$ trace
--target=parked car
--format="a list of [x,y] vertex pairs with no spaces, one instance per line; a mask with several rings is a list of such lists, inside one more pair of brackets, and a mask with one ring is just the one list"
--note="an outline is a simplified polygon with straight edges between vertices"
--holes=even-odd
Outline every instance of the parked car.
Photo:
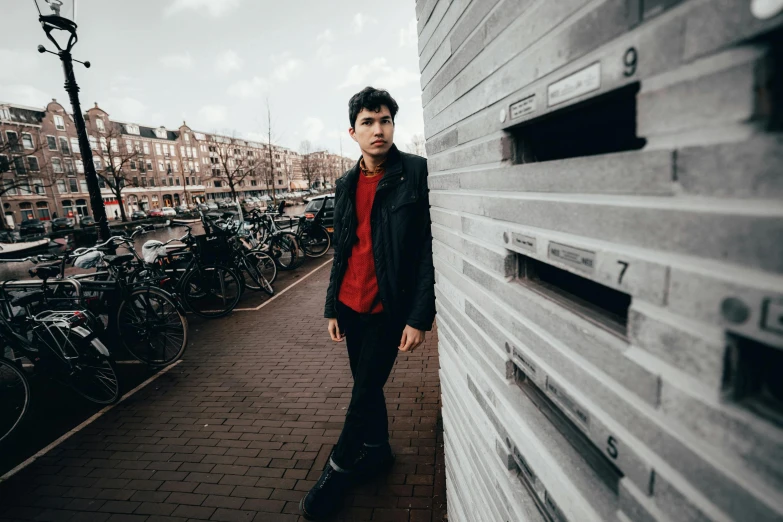
[[163,207],[161,210],[163,216],[169,216],[167,217],[176,216],[177,214],[176,210],[172,207]]
[[218,210],[219,208],[216,202],[210,202],[206,204],[208,210]]
[[195,207],[196,210],[204,212],[210,210],[208,206],[205,204],[198,203]]
[[305,208],[304,212],[307,219],[311,220],[315,218],[315,214],[325,205],[324,213],[322,219],[322,223],[329,233],[333,232],[334,222],[334,194],[325,194],[327,195],[316,196],[312,198]]
[[62,231],[73,230],[75,226],[75,219],[67,217],[59,217],[61,218],[56,218],[51,221],[52,231]]
[[144,219],[148,216],[147,215],[144,211],[140,210],[135,210],[131,215],[131,219],[134,220],[139,220]]
[[178,215],[188,213],[190,210],[187,206],[183,205],[179,205],[179,206],[174,207],[174,209]]
[[92,216],[83,216],[80,220],[80,227],[83,228],[93,227],[96,226],[96,222]]
[[163,210],[159,208],[155,208],[150,210],[147,215],[149,217],[163,217],[164,215]]
[[46,233],[46,228],[45,223],[37,219],[33,218],[34,219],[27,219],[23,220],[20,224],[19,231],[20,236],[38,235],[42,235]]

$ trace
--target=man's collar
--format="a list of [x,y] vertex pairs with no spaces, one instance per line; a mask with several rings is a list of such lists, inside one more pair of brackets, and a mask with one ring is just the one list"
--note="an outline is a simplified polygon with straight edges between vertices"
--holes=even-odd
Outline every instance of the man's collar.
[[361,171],[367,174],[382,174],[385,169],[385,164],[388,158],[388,154],[387,157],[379,163],[373,171],[370,171],[367,167],[363,156],[360,158],[359,167]]

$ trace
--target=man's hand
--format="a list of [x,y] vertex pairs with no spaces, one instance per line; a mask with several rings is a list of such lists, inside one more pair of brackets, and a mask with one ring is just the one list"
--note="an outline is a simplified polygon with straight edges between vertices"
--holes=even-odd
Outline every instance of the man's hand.
[[419,330],[410,326],[406,326],[402,334],[401,341],[398,349],[403,352],[412,351],[424,342],[425,338],[425,333],[423,330]]
[[345,339],[345,335],[341,331],[339,327],[338,322],[336,318],[329,318],[328,321],[328,331],[330,336],[333,341],[337,342],[341,342]]

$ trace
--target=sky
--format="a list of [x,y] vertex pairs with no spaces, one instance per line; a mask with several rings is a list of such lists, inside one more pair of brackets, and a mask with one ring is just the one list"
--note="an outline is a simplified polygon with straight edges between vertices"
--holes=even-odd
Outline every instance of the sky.
[[[367,85],[388,89],[401,108],[396,120],[395,143],[404,150],[413,135],[424,133],[416,35],[415,0],[360,2],[353,0],[78,0],[76,14],[79,40],[72,52],[75,59],[91,61],[91,69],[74,64],[83,111],[98,103],[112,119],[175,129],[184,121],[194,130],[220,133],[257,140],[265,139],[267,98],[271,109],[273,142],[299,151],[302,140],[310,140],[315,148],[340,153],[340,141],[345,156],[358,157],[361,151],[348,134],[348,99]],[[36,52],[39,43],[53,50],[38,22],[34,0],[0,0],[4,23],[0,36],[0,101],[42,107],[54,97],[70,111],[58,56]]]

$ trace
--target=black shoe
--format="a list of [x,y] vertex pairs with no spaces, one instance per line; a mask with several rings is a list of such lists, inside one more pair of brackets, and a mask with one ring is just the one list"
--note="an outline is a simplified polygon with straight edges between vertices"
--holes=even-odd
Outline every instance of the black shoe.
[[357,480],[366,480],[387,472],[391,469],[396,459],[396,457],[388,443],[381,446],[373,447],[363,446],[357,459],[354,464],[354,475]]
[[300,502],[300,511],[306,520],[319,520],[335,514],[342,506],[343,501],[352,483],[352,473],[337,472],[328,462],[319,480],[315,485]]

